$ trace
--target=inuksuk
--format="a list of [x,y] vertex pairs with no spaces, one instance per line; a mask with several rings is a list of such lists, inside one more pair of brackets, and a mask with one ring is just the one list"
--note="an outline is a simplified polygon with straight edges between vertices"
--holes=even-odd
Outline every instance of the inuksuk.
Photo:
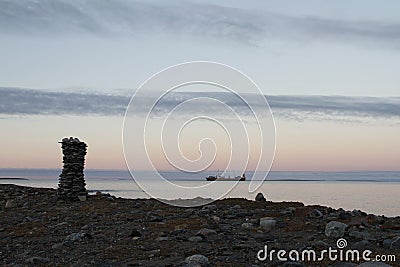
[[57,195],[60,199],[69,200],[78,200],[85,201],[87,197],[87,192],[85,186],[86,185],[83,172],[84,170],[85,158],[87,147],[86,143],[82,142],[77,138],[69,137],[71,138],[64,138],[60,143],[62,144],[63,160],[63,168],[62,172],[59,177],[60,177],[57,191]]

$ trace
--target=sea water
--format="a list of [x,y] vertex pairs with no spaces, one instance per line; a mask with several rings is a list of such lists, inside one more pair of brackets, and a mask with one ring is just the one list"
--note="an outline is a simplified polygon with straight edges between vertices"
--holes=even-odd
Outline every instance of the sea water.
[[[256,193],[249,193],[248,186],[250,181],[238,182],[226,181],[214,182],[213,187],[221,186],[221,183],[231,183],[236,185],[225,197],[236,197],[254,199],[257,192],[262,192],[267,199],[273,201],[296,201],[311,204],[329,206],[335,208],[343,208],[347,210],[359,209],[369,213],[391,216],[400,216],[399,194],[400,190],[400,172],[271,172]],[[128,171],[100,170],[85,170],[87,188],[90,192],[103,191],[119,197],[130,198],[145,198],[149,197],[135,182]],[[58,176],[61,171],[56,169],[0,169],[0,178],[24,178],[28,180],[14,179],[0,179],[0,183],[9,183],[28,186],[57,188]],[[200,183],[207,183],[204,178],[209,175],[215,175],[215,172],[209,172],[193,174],[178,172],[160,172],[164,178],[175,184],[188,187],[196,186]],[[163,189],[162,184],[150,172],[138,172],[134,174],[145,178],[153,193]],[[173,199],[177,197],[174,192],[170,192],[167,199]],[[252,173],[248,172],[246,177],[251,177]],[[232,177],[240,174],[231,173]]]

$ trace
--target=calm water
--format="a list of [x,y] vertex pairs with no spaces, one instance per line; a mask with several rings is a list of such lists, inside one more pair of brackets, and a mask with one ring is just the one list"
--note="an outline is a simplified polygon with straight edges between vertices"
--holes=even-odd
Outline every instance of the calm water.
[[[400,207],[398,199],[400,190],[400,172],[271,172],[267,179],[258,191],[263,193],[270,201],[298,201],[308,204],[316,204],[330,206],[336,208],[342,207],[347,210],[360,209],[370,213],[381,214],[388,216],[400,216]],[[149,196],[139,188],[126,171],[109,171],[87,170],[85,174],[88,190],[108,192],[116,196],[128,198],[145,198]],[[0,183],[10,183],[38,187],[46,187],[57,188],[59,170],[0,169],[0,177],[13,177],[28,178],[28,180],[21,180],[1,179]],[[201,182],[207,183],[204,179],[209,173],[191,175],[175,172],[164,172],[163,176],[172,182],[180,185],[189,187],[197,185]],[[248,181],[237,183],[239,184],[225,197],[238,197],[254,199],[255,195],[248,192]],[[147,179],[149,184],[156,190],[163,190],[162,186],[145,172],[138,174]],[[172,191],[169,195],[169,199],[173,199],[177,196]],[[215,182],[216,188],[221,183],[227,182]],[[238,174],[232,173],[232,177]],[[248,173],[248,178],[252,173]]]

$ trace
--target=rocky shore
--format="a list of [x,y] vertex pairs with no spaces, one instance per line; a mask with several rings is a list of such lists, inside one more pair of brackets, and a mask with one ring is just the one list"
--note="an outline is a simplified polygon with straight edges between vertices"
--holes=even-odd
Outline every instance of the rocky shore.
[[[181,208],[167,205],[152,199],[125,199],[98,192],[80,201],[73,202],[57,199],[55,189],[22,187],[14,185],[0,184],[0,266],[7,266],[363,266],[400,266],[400,217],[390,218],[368,214],[358,210],[350,211],[320,206],[305,206],[301,203],[293,202],[271,202],[259,195],[255,201],[243,199],[229,199],[219,200],[206,206],[195,208]],[[393,255],[391,262],[381,263],[367,263],[363,260],[350,262],[331,259],[327,257],[319,261],[299,260],[280,260],[276,257],[264,260],[259,257],[267,245],[269,251],[274,250],[299,251],[312,250],[319,252],[331,248],[338,249],[338,239],[345,243],[340,244],[344,250],[372,251],[371,259],[378,255]]]

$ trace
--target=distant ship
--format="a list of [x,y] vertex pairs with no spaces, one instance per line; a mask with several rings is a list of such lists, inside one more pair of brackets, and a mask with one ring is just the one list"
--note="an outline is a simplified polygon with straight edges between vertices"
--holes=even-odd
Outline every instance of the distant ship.
[[245,181],[246,179],[245,172],[242,176],[230,177],[226,177],[219,175],[214,176],[210,176],[206,177],[206,180],[209,181]]

